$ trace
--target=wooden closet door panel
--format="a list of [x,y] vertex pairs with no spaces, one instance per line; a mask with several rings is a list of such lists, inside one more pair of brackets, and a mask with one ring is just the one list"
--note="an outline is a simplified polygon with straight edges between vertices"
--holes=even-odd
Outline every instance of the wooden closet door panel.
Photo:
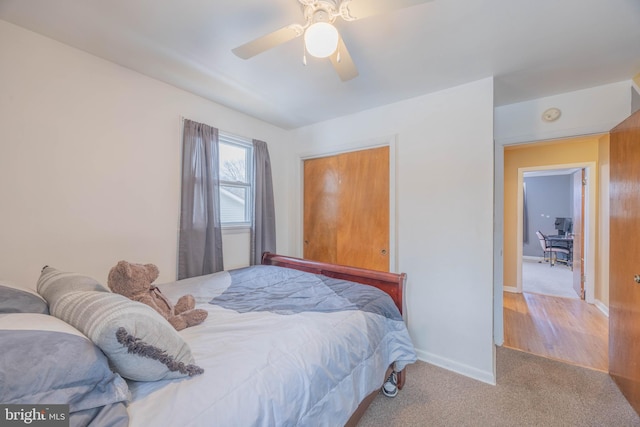
[[338,223],[337,245],[338,261],[341,264],[383,271],[389,271],[389,147],[378,148],[346,153],[339,156],[340,184],[340,219]]
[[303,207],[304,211],[303,256],[307,259],[332,263],[337,263],[337,225],[340,219],[339,194],[339,177],[338,160],[336,156],[306,160],[304,164],[304,198]]
[[389,146],[381,148],[357,151],[328,157],[306,160],[304,164],[304,249],[303,256],[309,259],[385,271],[389,269]]
[[637,412],[640,413],[640,284],[636,282],[635,275],[640,275],[640,246],[639,242],[640,224],[640,110],[611,131],[610,148],[610,270],[609,323],[609,371],[623,393]]

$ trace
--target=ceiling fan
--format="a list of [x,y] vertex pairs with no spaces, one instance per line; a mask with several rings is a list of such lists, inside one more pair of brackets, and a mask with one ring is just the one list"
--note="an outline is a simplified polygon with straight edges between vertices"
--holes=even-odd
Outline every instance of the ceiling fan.
[[265,51],[303,35],[305,48],[303,62],[306,66],[306,53],[319,58],[329,58],[342,81],[348,81],[358,76],[358,71],[350,55],[342,38],[333,24],[338,17],[346,21],[352,21],[383,13],[424,3],[431,0],[298,0],[303,10],[305,20],[304,24],[292,24],[287,26],[235,48],[232,52],[242,59],[248,59]]

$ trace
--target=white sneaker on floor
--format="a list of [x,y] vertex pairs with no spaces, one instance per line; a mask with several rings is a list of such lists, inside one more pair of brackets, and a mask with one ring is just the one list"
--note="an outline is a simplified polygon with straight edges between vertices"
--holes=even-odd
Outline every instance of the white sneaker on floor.
[[397,375],[395,371],[389,375],[382,387],[382,391],[385,396],[390,397],[394,397],[398,394],[397,379]]

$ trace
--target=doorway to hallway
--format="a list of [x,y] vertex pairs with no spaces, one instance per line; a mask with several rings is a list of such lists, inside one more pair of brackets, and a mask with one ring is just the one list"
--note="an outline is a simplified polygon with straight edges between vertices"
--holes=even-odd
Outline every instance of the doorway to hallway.
[[[608,173],[603,173],[597,162],[599,153],[608,152],[608,140],[605,135],[564,140],[541,142],[503,148],[504,159],[503,252],[502,276],[505,293],[500,293],[502,307],[501,313],[505,346],[566,362],[595,369],[606,370],[608,362],[608,320],[606,316],[608,283],[602,279],[607,273],[608,262],[604,262],[608,244],[602,240],[606,230],[603,224],[608,221],[608,210],[603,210],[602,191],[608,184]],[[579,182],[585,188],[583,220],[584,251],[580,259],[584,261],[584,274],[580,281],[586,280],[586,303],[570,295],[546,295],[538,289],[534,293],[526,289],[527,262],[523,249],[524,225],[524,173],[534,172],[552,175],[559,169],[564,169],[576,179],[576,170],[586,169],[586,180],[570,179],[574,186]],[[544,230],[545,234],[555,234],[554,217],[571,217],[575,208],[568,214],[548,211],[537,212],[538,218],[543,213],[549,216],[550,229]],[[547,262],[537,266],[545,268],[544,273],[559,274],[564,265],[560,263],[551,268]],[[531,258],[543,258],[543,253],[534,230],[529,237],[529,244],[537,244],[540,251]],[[557,283],[550,285],[558,287]]]

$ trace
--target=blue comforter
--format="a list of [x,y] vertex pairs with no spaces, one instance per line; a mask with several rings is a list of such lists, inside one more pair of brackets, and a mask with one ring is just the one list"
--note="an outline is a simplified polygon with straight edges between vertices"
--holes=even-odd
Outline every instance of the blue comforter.
[[210,303],[242,313],[254,311],[267,311],[279,314],[293,314],[312,311],[325,313],[350,310],[360,310],[380,315],[393,320],[402,320],[400,313],[389,295],[374,287],[324,276],[280,267],[256,266],[230,271],[231,284],[222,294],[212,299]]

